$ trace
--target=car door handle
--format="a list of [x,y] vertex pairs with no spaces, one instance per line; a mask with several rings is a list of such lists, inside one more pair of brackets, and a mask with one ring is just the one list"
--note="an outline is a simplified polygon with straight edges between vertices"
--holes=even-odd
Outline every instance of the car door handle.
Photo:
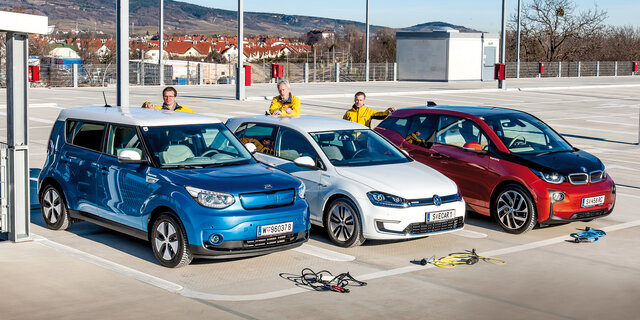
[[109,171],[107,167],[106,166],[102,166],[101,168],[100,166],[100,170],[104,176],[105,175],[109,172],[107,171]]
[[441,154],[436,152],[435,153],[431,153],[430,156],[435,159],[441,159],[445,157]]

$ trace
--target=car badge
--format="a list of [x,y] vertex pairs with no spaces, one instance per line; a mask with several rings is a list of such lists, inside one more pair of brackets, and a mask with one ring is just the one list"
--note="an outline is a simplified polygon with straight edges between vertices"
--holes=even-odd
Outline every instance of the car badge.
[[433,199],[433,203],[437,206],[440,206],[442,204],[442,200],[438,195],[434,195],[432,199]]
[[272,185],[268,184],[264,185],[264,188],[267,189],[271,189],[272,187]]
[[581,170],[586,173],[587,171],[588,170],[584,167],[581,167]]

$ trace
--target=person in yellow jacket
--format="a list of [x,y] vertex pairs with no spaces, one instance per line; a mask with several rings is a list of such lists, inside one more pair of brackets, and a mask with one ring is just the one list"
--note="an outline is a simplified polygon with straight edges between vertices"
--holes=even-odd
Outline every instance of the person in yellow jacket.
[[378,111],[365,106],[365,101],[366,97],[365,93],[361,92],[357,92],[355,95],[354,102],[355,102],[351,109],[345,112],[343,119],[354,122],[370,127],[371,120],[372,118],[379,119],[383,119],[396,110],[393,106],[384,111]]
[[301,105],[299,98],[294,96],[290,92],[290,87],[289,82],[285,80],[280,80],[277,85],[278,91],[280,95],[273,98],[269,110],[269,114],[275,116],[300,115],[300,111]]
[[153,106],[157,109],[186,112],[189,113],[195,113],[191,108],[177,104],[176,100],[177,94],[177,90],[170,86],[163,89],[163,98],[164,104],[160,105]]

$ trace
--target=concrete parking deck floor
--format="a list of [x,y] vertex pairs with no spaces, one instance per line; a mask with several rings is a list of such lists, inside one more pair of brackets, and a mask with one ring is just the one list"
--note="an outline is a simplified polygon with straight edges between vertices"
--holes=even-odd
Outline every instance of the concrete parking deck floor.
[[[339,118],[352,103],[355,91],[366,91],[368,105],[379,108],[424,105],[428,99],[440,104],[501,106],[526,110],[546,121],[575,146],[599,156],[618,185],[617,207],[611,216],[588,223],[577,223],[537,229],[523,235],[512,235],[501,232],[491,219],[473,214],[467,216],[465,231],[409,241],[368,241],[361,247],[345,249],[331,245],[321,229],[313,228],[311,240],[301,248],[255,258],[231,260],[197,260],[189,266],[178,269],[163,268],[156,263],[148,244],[86,222],[74,224],[70,231],[56,232],[47,229],[37,208],[31,210],[33,241],[22,243],[0,242],[0,319],[63,319],[214,318],[270,319],[321,318],[435,318],[570,319],[637,318],[636,306],[640,298],[640,256],[636,253],[640,242],[640,148],[637,144],[640,103],[640,77],[587,78],[511,80],[507,82],[508,90],[497,90],[494,82],[429,83],[403,82],[293,84],[292,92],[303,100],[303,113]],[[62,108],[103,104],[103,89],[110,103],[115,104],[114,88],[30,89],[30,140],[31,166],[35,173],[43,164],[51,125]],[[226,85],[178,87],[179,102],[193,108],[196,112],[224,119],[234,116],[263,113],[275,91],[274,83],[247,87],[248,101],[234,101],[235,87]],[[352,293],[314,292],[291,281],[304,267],[336,273],[347,272],[369,284],[364,287],[352,287]],[[507,260],[507,265],[479,264],[448,269],[418,265],[417,260],[434,255],[438,257],[475,247],[481,255],[495,256]],[[587,226],[605,229],[609,234],[596,243],[577,244],[569,242],[569,234]],[[159,102],[161,87],[131,87],[131,102],[134,107],[149,99]],[[7,140],[4,127],[0,132],[0,140]],[[6,116],[5,106],[0,106],[0,116]],[[0,91],[0,103],[6,100],[4,91]]]

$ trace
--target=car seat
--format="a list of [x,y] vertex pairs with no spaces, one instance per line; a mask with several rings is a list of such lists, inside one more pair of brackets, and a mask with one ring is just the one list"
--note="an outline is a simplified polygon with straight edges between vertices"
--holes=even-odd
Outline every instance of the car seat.
[[321,148],[326,155],[329,160],[336,161],[340,161],[344,159],[344,157],[341,152],[339,148],[337,146],[327,145],[323,145],[325,146],[321,146]]
[[185,161],[186,159],[193,158],[194,156],[193,152],[188,146],[184,145],[169,145],[165,151],[159,153],[159,156],[161,163],[166,164],[177,163]]

